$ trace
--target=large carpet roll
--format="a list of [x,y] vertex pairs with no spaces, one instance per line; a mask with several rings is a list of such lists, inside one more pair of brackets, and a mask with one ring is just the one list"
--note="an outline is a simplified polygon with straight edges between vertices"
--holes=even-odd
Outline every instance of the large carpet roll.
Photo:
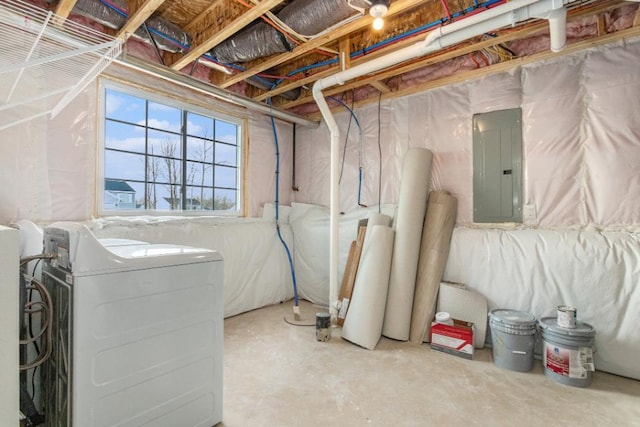
[[387,215],[380,213],[373,213],[369,215],[367,223],[367,227],[371,227],[375,225],[383,225],[389,227],[391,224],[391,217]]
[[421,236],[425,217],[431,172],[432,156],[431,151],[421,148],[412,148],[405,155],[402,172],[397,213],[394,220],[395,239],[389,284],[389,289],[383,329],[384,336],[398,340],[407,340],[409,336],[412,309],[420,249]]
[[373,350],[380,339],[384,317],[394,239],[394,231],[388,226],[376,225],[372,227],[368,227],[355,283],[347,317],[344,322],[342,333],[343,338],[368,349]]
[[438,290],[446,264],[449,252],[451,239],[456,216],[456,199],[445,191],[434,191],[430,193],[428,206],[423,230],[415,292],[411,317],[411,326],[410,341],[417,344],[422,343],[429,326],[435,314]]

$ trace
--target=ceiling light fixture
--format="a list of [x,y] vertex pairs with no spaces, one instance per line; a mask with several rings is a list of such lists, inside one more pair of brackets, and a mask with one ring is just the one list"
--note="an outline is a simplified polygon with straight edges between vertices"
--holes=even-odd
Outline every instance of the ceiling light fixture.
[[374,30],[379,30],[383,28],[384,22],[383,17],[387,14],[389,5],[389,0],[371,0],[368,2],[372,5],[369,10],[369,14],[374,17],[373,26]]

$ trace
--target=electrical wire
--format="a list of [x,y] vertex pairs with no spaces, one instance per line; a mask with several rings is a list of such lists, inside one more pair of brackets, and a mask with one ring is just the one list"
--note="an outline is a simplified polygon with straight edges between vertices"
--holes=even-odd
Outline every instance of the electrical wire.
[[[405,39],[425,33],[434,28],[440,26],[446,22],[448,18],[443,18],[423,25],[409,31],[381,41],[372,45],[351,53],[349,58],[354,59],[372,53],[383,48],[399,42]],[[473,6],[467,8],[455,13],[451,14],[451,19],[471,16],[478,13],[501,4],[505,3],[505,0],[490,0],[483,3],[475,2]],[[310,70],[321,67],[333,65],[339,62],[339,58],[336,58],[307,65],[291,71],[287,74],[287,78],[300,73],[305,73]],[[280,79],[274,83],[272,89],[284,81],[286,79]]]
[[289,321],[286,317],[286,316],[283,317],[285,322],[286,323],[293,326],[311,327],[315,326],[315,323],[309,324],[300,324]]
[[382,161],[381,138],[381,101],[382,93],[379,93],[378,102],[377,118],[378,126],[377,136],[377,140],[379,155],[379,174],[378,179],[379,177],[378,190],[378,212],[381,213],[381,190],[382,168]]
[[[53,342],[52,332],[53,316],[53,304],[51,296],[45,286],[39,281],[33,277],[37,268],[39,262],[43,259],[51,259],[56,258],[56,254],[45,253],[20,258],[20,268],[32,261],[37,260],[31,276],[24,276],[26,283],[25,288],[29,290],[29,301],[25,303],[25,307],[24,312],[29,315],[29,338],[23,340],[19,340],[19,345],[26,345],[33,344],[36,350],[37,356],[35,360],[19,366],[20,371],[24,371],[37,368],[49,358],[52,352]],[[37,313],[46,317],[38,333],[34,334],[32,328],[32,315]],[[34,290],[38,292],[40,296],[40,301],[32,301],[32,294]],[[40,352],[37,343],[39,339],[45,352]]]
[[29,256],[21,257],[20,260],[20,267],[21,267],[28,263],[32,261],[44,259],[52,259],[57,257],[58,256],[52,253],[42,253],[44,254],[40,254]]
[[355,91],[352,91],[352,104],[351,108],[348,106],[341,100],[332,96],[326,97],[329,99],[338,103],[350,112],[350,117],[347,129],[343,151],[343,155],[340,172],[339,183],[341,183],[343,174],[349,132],[351,127],[351,119],[353,118],[359,130],[359,139],[358,143],[359,147],[359,164],[358,181],[357,204],[362,207],[368,207],[361,203],[361,196],[363,172],[363,146],[362,141],[363,137],[362,128],[358,119],[353,110],[355,102]]
[[441,0],[441,3],[446,14],[448,22],[451,22],[452,20],[452,16],[446,0]]
[[[295,271],[292,256],[290,250],[281,233],[279,221],[279,183],[280,161],[279,141],[275,124],[275,119],[272,114],[270,117],[276,152],[276,166],[275,177],[276,181],[275,186],[275,218],[277,235],[285,250],[289,262],[294,292],[294,313],[299,314],[299,301]],[[268,104],[271,105],[271,99],[268,99]]]
[[[29,281],[39,293],[43,301],[43,307],[46,307],[46,321],[41,328],[41,332],[38,334],[43,336],[43,344],[44,352],[37,357],[34,361],[18,366],[21,371],[33,369],[41,365],[49,358],[52,353],[53,343],[52,329],[53,319],[53,304],[51,296],[45,286],[33,277],[31,277]],[[28,343],[21,340],[20,344],[26,344]]]
[[349,115],[349,119],[347,129],[345,134],[345,138],[343,150],[343,154],[341,164],[339,179],[338,183],[341,184],[343,175],[346,156],[347,147],[348,143],[348,137],[350,132],[351,126],[353,119],[353,108],[354,100],[352,97],[352,105],[350,109],[351,114]]
[[[34,400],[36,391],[35,379],[38,368],[38,365],[32,370],[31,377],[31,394],[26,390],[27,394],[31,400]],[[33,329],[33,325],[32,314],[29,314],[28,319],[28,327],[29,337],[34,335]],[[42,260],[40,257],[35,263],[30,276],[35,277],[36,272],[39,264]],[[37,356],[39,356],[41,352],[37,341],[33,341],[33,346]],[[33,290],[29,290],[27,301],[31,301],[33,297]],[[44,247],[43,250],[44,253]]]
[[[372,53],[381,48],[398,42],[402,40],[425,32],[434,27],[441,25],[448,19],[444,18],[421,26],[414,29],[382,41],[370,46],[350,54],[350,58],[353,59],[363,55]],[[255,74],[264,77],[280,79],[274,83],[268,83],[273,89],[284,80],[288,80],[295,75],[316,68],[328,65],[332,65],[339,62],[338,57],[330,60],[320,62],[308,65],[292,71],[285,76],[277,76],[260,73]],[[490,0],[483,3],[479,3],[475,0],[474,5],[455,13],[451,14],[451,20],[463,16],[469,16],[505,2],[505,0]],[[186,45],[171,37],[149,26],[149,32],[159,36],[172,43],[184,50],[189,50],[190,46]],[[202,56],[209,60],[233,70],[242,71],[246,71],[246,68],[233,64],[219,62],[209,55],[205,54]],[[114,4],[108,0],[100,0],[101,3],[126,18],[128,15],[126,11]],[[313,36],[314,38],[323,34],[323,33]],[[353,15],[357,18],[360,15]],[[340,26],[346,22],[341,22]]]
[[[506,0],[489,0],[480,4],[477,0],[474,0],[474,5],[452,14],[448,12],[447,17],[428,23],[414,29],[379,42],[350,54],[350,58],[354,59],[364,55],[372,53],[382,48],[399,42],[407,38],[418,35],[459,17],[468,17],[490,8],[506,2]],[[276,82],[269,82],[265,80],[261,82],[268,85],[272,90],[285,80],[295,79],[295,75],[317,68],[338,63],[340,58],[334,58],[329,60],[316,63],[305,66],[292,71],[283,76],[274,75],[263,73],[256,73],[255,76],[260,77],[277,79]],[[148,27],[149,32],[163,38],[182,49],[188,51],[191,47],[151,27]],[[218,61],[209,54],[203,54],[202,57],[217,64],[232,70],[244,72],[248,69],[235,64],[223,63]],[[113,10],[125,18],[129,17],[126,11],[108,0],[98,0],[105,6]],[[313,38],[318,37],[331,30],[361,16],[357,14],[313,36],[298,35],[302,37]],[[445,0],[441,0],[447,11],[448,7]],[[241,4],[243,0],[235,0]],[[326,52],[319,52],[325,54]]]

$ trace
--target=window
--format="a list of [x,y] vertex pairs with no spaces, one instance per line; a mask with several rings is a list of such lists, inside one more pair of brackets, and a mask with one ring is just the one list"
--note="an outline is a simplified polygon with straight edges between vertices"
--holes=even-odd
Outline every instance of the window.
[[101,161],[102,181],[101,197],[99,203],[101,213],[116,213],[113,211],[197,211],[202,213],[239,212],[241,199],[240,190],[241,120],[205,111],[201,108],[154,96],[112,84],[102,84],[103,113],[103,145]]

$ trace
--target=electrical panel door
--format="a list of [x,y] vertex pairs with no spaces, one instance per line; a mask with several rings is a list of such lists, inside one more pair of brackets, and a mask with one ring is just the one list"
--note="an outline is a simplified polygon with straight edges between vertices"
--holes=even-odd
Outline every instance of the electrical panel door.
[[474,222],[522,222],[522,149],[521,108],[484,113],[473,115],[473,196]]

